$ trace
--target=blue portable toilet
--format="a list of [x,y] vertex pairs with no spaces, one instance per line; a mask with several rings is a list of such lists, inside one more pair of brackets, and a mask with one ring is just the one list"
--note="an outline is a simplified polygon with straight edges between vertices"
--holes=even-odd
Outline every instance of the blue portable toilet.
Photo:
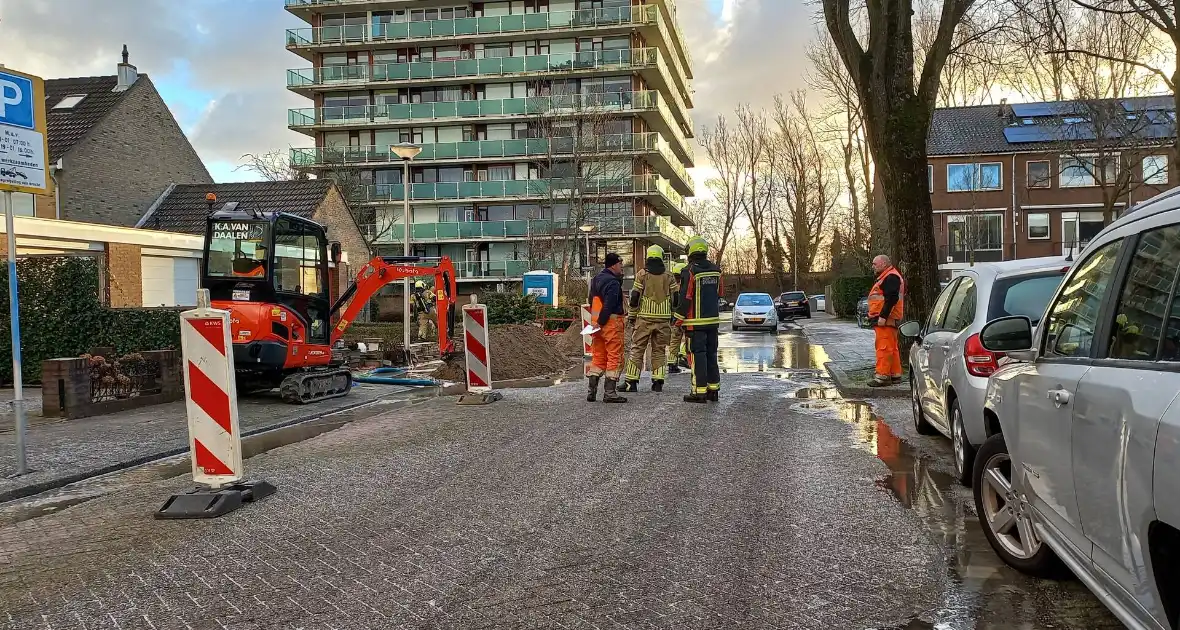
[[552,272],[541,270],[527,272],[523,274],[523,292],[527,295],[534,295],[540,304],[557,306],[558,302],[558,275]]

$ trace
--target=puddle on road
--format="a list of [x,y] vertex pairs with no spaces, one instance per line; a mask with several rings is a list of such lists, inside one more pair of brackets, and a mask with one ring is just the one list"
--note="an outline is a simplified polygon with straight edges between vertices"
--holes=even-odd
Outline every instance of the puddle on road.
[[768,333],[725,333],[721,336],[718,353],[719,365],[723,374],[762,372],[772,372],[780,370],[822,370],[826,362],[831,361],[822,347],[810,344],[805,336],[795,331],[785,331],[776,335]]
[[789,398],[800,400],[790,406],[799,412],[836,417],[852,426],[856,446],[872,453],[889,468],[889,474],[876,482],[878,486],[888,491],[904,506],[914,512],[945,549],[952,587],[943,596],[942,606],[891,630],[1025,629],[1046,628],[1086,630],[1124,627],[1079,583],[1054,583],[1032,580],[1007,567],[992,550],[974,513],[970,490],[960,486],[951,475],[933,468],[929,460],[920,456],[913,447],[898,437],[884,420],[867,403],[842,399],[836,389],[828,387],[806,387],[792,393]]

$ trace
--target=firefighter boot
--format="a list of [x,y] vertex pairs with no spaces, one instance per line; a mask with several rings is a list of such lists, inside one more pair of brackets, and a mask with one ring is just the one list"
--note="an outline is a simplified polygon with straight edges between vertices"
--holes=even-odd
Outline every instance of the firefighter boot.
[[683,402],[698,403],[703,404],[708,402],[708,398],[706,394],[698,394],[694,393],[683,396]]
[[719,402],[719,390],[709,390],[706,394],[706,399],[711,402]]
[[617,383],[617,379],[606,378],[605,382],[603,400],[604,403],[626,403],[627,399],[619,395],[616,388]]
[[638,392],[638,381],[636,380],[627,379],[618,387],[618,391],[623,392]]
[[592,375],[588,377],[588,392],[586,400],[589,402],[595,402],[597,397],[597,392],[601,376],[596,375]]
[[681,373],[681,368],[675,363],[667,363],[667,373]]
[[651,391],[657,393],[662,392],[663,388],[664,380],[653,380],[652,382]]

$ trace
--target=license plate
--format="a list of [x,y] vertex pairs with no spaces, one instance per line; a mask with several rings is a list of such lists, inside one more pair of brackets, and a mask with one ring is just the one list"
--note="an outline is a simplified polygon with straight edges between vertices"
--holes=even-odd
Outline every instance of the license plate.
[[746,320],[750,323],[755,323],[755,324],[763,322],[763,318],[749,318]]
[[799,302],[788,302],[788,306],[798,306],[799,304]]

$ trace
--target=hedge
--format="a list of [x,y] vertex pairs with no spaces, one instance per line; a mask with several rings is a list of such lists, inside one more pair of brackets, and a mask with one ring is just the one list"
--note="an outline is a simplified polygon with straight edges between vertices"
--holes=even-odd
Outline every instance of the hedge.
[[833,281],[831,294],[828,299],[832,300],[833,309],[838,317],[849,318],[856,318],[856,306],[860,299],[868,294],[875,281],[873,277],[841,277]]
[[521,293],[505,293],[490,292],[479,296],[481,300],[487,307],[489,323],[493,325],[504,324],[521,324],[535,322],[538,304],[534,296]]
[[[179,309],[112,309],[104,307],[100,301],[100,261],[94,258],[54,256],[19,259],[17,267],[21,329],[22,373],[26,383],[39,382],[42,361],[46,359],[79,356],[95,347],[113,347],[119,355],[145,350],[179,349]],[[0,382],[12,383],[10,319],[8,309],[4,308],[0,320]],[[8,274],[0,274],[0,293],[7,304],[8,292]]]

